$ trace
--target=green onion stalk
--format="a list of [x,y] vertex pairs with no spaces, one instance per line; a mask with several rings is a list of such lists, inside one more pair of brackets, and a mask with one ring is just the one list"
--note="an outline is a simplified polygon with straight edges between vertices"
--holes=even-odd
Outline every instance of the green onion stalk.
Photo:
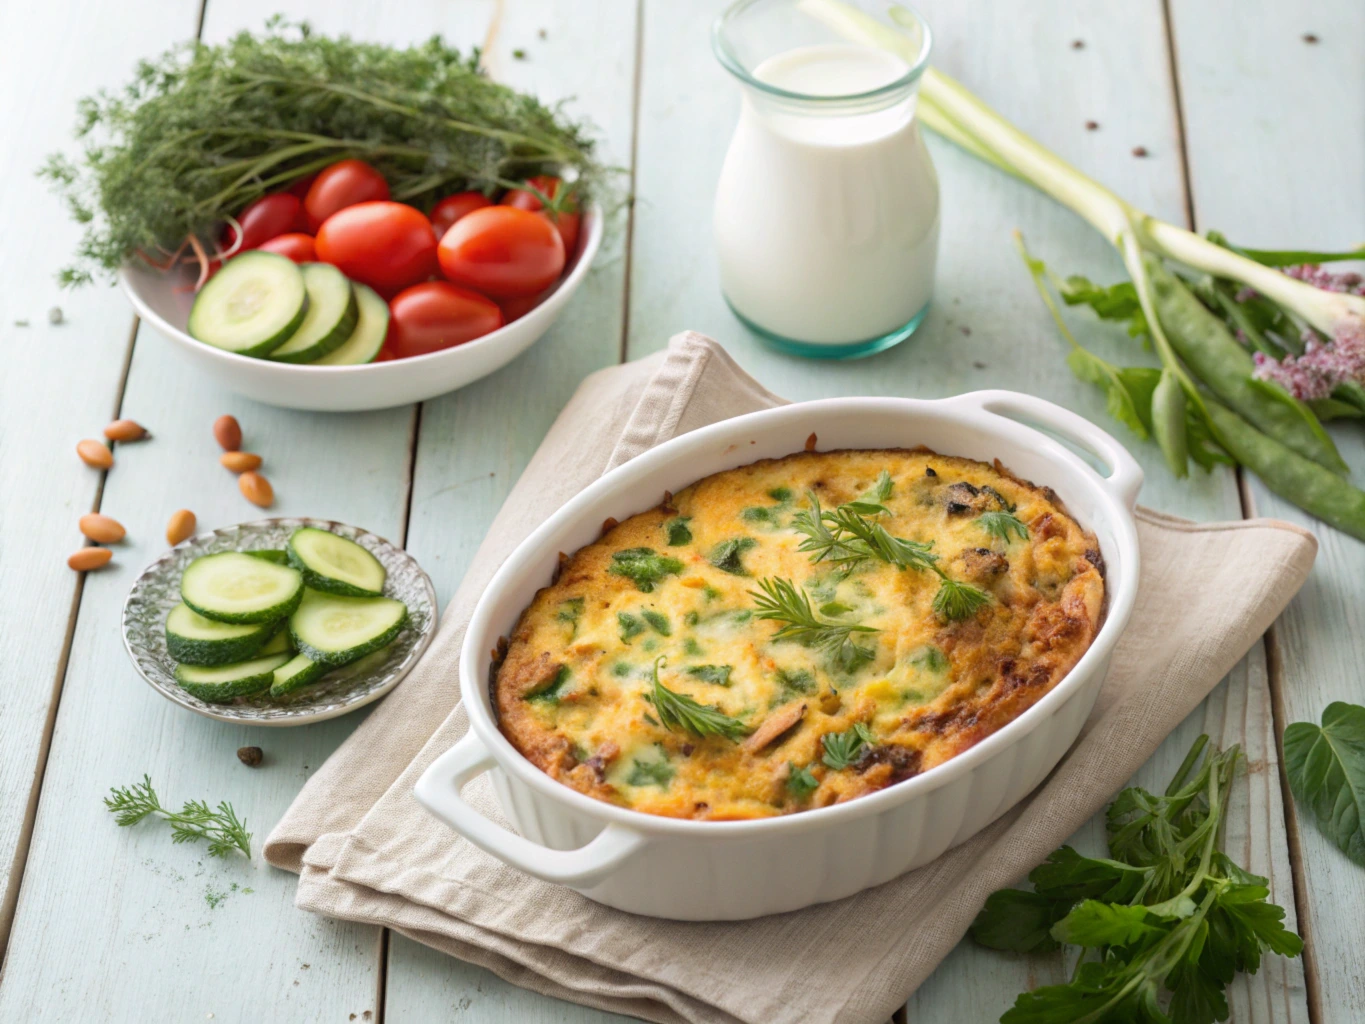
[[[1104,318],[1129,320],[1131,334],[1147,334],[1160,361],[1159,372],[1115,368],[1089,353],[1073,349],[1072,369],[1109,391],[1111,411],[1141,435],[1155,437],[1173,474],[1185,476],[1190,457],[1206,468],[1219,461],[1234,461],[1256,472],[1272,490],[1329,523],[1365,540],[1365,493],[1344,481],[1348,470],[1320,421],[1335,416],[1360,416],[1365,410],[1365,288],[1359,275],[1328,273],[1319,263],[1365,257],[1365,250],[1343,253],[1261,251],[1237,248],[1215,233],[1205,237],[1142,212],[1013,126],[957,81],[932,68],[922,75],[917,113],[926,126],[978,158],[1038,188],[1085,219],[1117,249],[1132,282],[1101,289],[1080,278],[1053,282],[1068,304],[1089,304]],[[905,8],[889,4],[889,16],[906,30],[901,32],[837,0],[801,0],[801,8],[847,38],[890,50],[913,64],[921,48],[919,21]],[[1037,282],[1045,287],[1040,262],[1029,260]]]

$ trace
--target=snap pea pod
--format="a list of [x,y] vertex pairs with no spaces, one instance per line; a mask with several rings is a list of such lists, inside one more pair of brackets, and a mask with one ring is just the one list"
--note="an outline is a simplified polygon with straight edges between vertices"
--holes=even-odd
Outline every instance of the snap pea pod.
[[1186,477],[1188,470],[1188,443],[1186,417],[1186,397],[1180,380],[1168,369],[1162,371],[1151,397],[1152,431],[1176,477]]
[[1333,443],[1308,407],[1279,388],[1268,387],[1253,378],[1254,361],[1225,327],[1156,256],[1149,253],[1143,257],[1159,319],[1173,348],[1189,369],[1214,394],[1254,426],[1296,452],[1339,474],[1349,471]]
[[1365,493],[1344,479],[1255,428],[1240,416],[1206,395],[1204,402],[1215,438],[1237,461],[1257,475],[1270,490],[1327,523],[1361,540],[1365,540]]

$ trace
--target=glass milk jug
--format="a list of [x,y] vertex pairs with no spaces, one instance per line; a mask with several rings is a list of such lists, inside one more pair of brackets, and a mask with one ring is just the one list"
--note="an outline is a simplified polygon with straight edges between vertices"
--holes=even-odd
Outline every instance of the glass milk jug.
[[[848,4],[819,0],[739,0],[720,17],[713,30],[714,49],[723,66],[742,83],[742,107],[716,190],[714,228],[721,283],[728,305],[745,324],[783,351],[823,358],[851,358],[885,350],[910,336],[924,318],[932,291],[939,229],[938,180],[914,116],[919,78],[927,64],[931,34],[918,16],[901,7],[896,23],[875,11],[888,5],[870,0]],[[868,44],[840,18],[849,5],[874,19],[898,44],[894,50]]]

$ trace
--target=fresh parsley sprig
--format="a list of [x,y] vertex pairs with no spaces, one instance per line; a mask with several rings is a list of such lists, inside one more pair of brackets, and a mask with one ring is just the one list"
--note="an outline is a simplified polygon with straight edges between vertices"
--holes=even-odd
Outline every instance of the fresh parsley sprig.
[[1229,1015],[1224,989],[1238,971],[1255,973],[1265,951],[1295,957],[1302,950],[1302,939],[1283,925],[1284,909],[1268,902],[1268,882],[1241,869],[1216,847],[1239,756],[1236,746],[1224,752],[1207,748],[1207,737],[1200,737],[1162,796],[1136,787],[1122,791],[1108,810],[1109,858],[1086,858],[1068,846],[1059,849],[1029,875],[1034,891],[1007,889],[993,893],[971,928],[973,937],[984,946],[1018,952],[1054,950],[1062,943],[1083,947],[1083,955],[1070,982],[1025,992],[1001,1018],[1002,1024],[1074,1024],[1128,1021],[1210,1024]]
[[118,826],[131,826],[150,816],[160,817],[172,825],[174,843],[208,840],[210,856],[226,857],[237,851],[250,858],[250,834],[230,804],[223,801],[214,810],[204,801],[187,801],[179,813],[167,810],[161,804],[148,775],[144,775],[143,781],[127,787],[113,788],[104,801],[108,810],[115,814]]
[[740,719],[729,716],[717,707],[700,703],[688,695],[671,690],[662,683],[659,677],[659,667],[667,662],[663,656],[654,661],[652,688],[644,698],[653,704],[660,724],[670,731],[685,731],[701,738],[716,736],[737,742],[751,731]]
[[1028,527],[1010,511],[988,511],[977,517],[975,523],[989,534],[1008,544],[1012,534],[1017,536],[1019,540],[1026,540],[1029,535]]
[[823,763],[833,770],[841,770],[855,763],[860,757],[865,746],[873,741],[873,735],[865,723],[858,722],[845,732],[839,733],[826,733],[822,738],[823,753],[822,758]]
[[749,592],[755,598],[757,618],[785,623],[773,636],[774,641],[790,640],[828,653],[845,672],[852,672],[875,659],[875,650],[855,643],[852,634],[880,632],[875,628],[856,623],[840,623],[823,620],[816,614],[806,593],[789,580],[782,578],[764,578],[759,581],[760,591]]

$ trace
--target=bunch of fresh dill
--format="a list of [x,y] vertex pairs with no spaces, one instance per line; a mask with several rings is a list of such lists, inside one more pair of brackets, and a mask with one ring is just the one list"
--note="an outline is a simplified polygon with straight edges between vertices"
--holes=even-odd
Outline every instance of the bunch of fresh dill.
[[222,45],[188,44],[139,64],[128,86],[81,100],[75,134],[83,149],[77,160],[53,154],[39,172],[66,200],[74,218],[87,227],[73,263],[58,275],[64,285],[85,284],[98,272],[111,272],[136,255],[162,266],[191,240],[211,253],[225,218],[267,192],[278,190],[343,158],[361,158],[384,173],[394,199],[426,209],[445,194],[468,189],[488,191],[509,187],[541,172],[578,180],[577,195],[587,195],[603,176],[585,127],[535,99],[489,80],[479,71],[477,50],[465,56],[436,37],[418,46],[399,48],[313,34],[306,24],[292,24],[275,17],[261,34],[241,33]]

